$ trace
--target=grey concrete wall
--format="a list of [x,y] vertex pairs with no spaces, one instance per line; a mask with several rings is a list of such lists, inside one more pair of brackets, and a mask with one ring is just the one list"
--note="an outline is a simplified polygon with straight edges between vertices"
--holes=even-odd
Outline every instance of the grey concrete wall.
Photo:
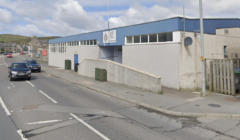
[[50,66],[54,66],[64,68],[64,64],[66,59],[67,59],[71,60],[72,64],[72,69],[74,69],[74,54],[78,54],[78,62],[80,63],[85,59],[91,58],[94,59],[98,59],[99,57],[99,47],[97,46],[68,46],[66,50],[68,51],[65,53],[49,53],[49,61],[48,63]]
[[159,43],[157,44],[151,44],[133,45],[129,45],[123,46],[123,64],[137,69],[142,70],[147,72],[158,76],[162,78],[161,79],[162,85],[170,88],[179,89],[179,83],[180,85],[179,76],[179,52],[180,44],[178,43]]
[[161,78],[157,76],[129,67],[115,62],[109,60],[91,59],[86,59],[81,63],[80,64],[78,70],[78,74],[80,75],[94,78],[95,76],[95,68],[99,68],[106,69],[107,71],[107,81],[108,81],[125,85],[144,89],[154,92],[159,93],[161,92]]

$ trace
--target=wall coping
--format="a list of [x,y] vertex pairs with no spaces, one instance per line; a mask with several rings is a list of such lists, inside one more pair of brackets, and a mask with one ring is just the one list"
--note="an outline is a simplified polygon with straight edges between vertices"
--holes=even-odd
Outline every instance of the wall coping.
[[108,60],[98,59],[85,59],[80,63],[83,63],[83,61],[88,60],[97,61],[108,62],[122,67],[135,71],[149,76],[159,79],[160,79],[162,78],[155,75],[148,73],[144,71],[139,70],[128,66],[122,65],[124,64],[119,64],[119,63]]

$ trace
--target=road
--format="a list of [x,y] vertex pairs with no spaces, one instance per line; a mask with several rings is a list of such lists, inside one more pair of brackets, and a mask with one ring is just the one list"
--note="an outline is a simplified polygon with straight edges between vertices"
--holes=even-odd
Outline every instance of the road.
[[240,129],[239,125],[240,121],[236,120],[209,118],[192,118],[171,116],[163,114],[120,100],[102,94],[51,76],[45,73],[32,73],[32,78],[30,81],[22,80],[8,81],[6,64],[9,65],[13,62],[20,62],[24,60],[20,57],[6,58],[1,55],[0,58],[0,96],[2,100],[0,108],[0,140],[17,140],[21,139],[28,140],[113,140],[176,140],[180,139],[185,140],[204,140],[208,139],[215,140],[221,139],[234,140],[240,138],[238,133]]

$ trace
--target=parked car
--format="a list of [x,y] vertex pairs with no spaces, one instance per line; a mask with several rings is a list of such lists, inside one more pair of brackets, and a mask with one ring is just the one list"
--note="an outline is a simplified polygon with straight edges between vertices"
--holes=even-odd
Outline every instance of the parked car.
[[20,52],[20,55],[24,55],[24,52]]
[[15,79],[25,79],[30,80],[31,78],[31,71],[28,67],[26,63],[12,63],[10,67],[7,68],[9,68],[8,75],[8,76],[10,80],[11,81]]
[[39,64],[34,60],[25,60],[24,63],[26,63],[29,68],[30,68],[32,72],[35,71],[41,72],[41,65]]
[[5,52],[4,55],[7,55],[8,53],[9,52]]
[[12,54],[8,53],[10,54],[7,54],[7,58],[12,58]]

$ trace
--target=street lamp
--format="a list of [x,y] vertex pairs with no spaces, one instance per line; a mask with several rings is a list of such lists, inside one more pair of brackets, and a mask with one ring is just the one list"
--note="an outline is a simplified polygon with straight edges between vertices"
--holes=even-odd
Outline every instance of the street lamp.
[[200,33],[201,37],[200,35],[201,41],[201,53],[202,69],[202,95],[205,96],[206,94],[205,75],[205,67],[204,52],[204,38],[203,34],[204,30],[203,25],[203,13],[202,0],[199,0],[199,4],[200,16]]

